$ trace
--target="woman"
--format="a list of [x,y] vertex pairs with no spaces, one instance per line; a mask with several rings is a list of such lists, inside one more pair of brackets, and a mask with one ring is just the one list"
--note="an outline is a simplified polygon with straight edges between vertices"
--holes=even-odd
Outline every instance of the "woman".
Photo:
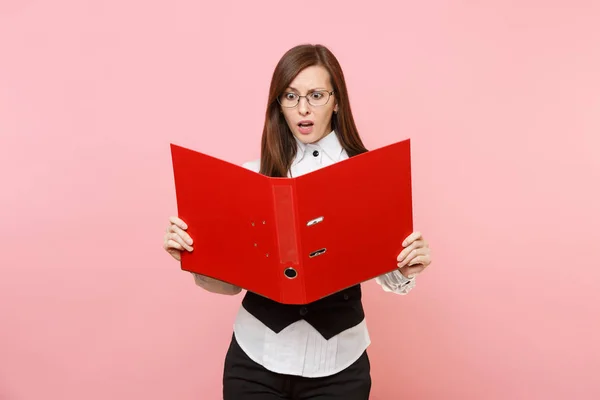
[[[356,400],[368,399],[371,387],[370,366],[366,350],[370,342],[361,300],[361,285],[357,285],[305,306],[280,304],[250,292],[245,295],[234,325],[234,333],[225,361],[223,392],[225,400],[316,399],[324,400],[333,399]],[[262,139],[260,160],[245,163],[244,167],[268,176],[281,177],[298,176],[367,151],[363,145],[354,122],[342,69],[334,55],[325,47],[318,45],[299,45],[286,52],[277,65],[272,78]],[[398,269],[375,279],[383,290],[400,294],[407,294],[415,286],[415,276],[430,264],[429,247],[420,233],[416,232],[404,239],[403,248],[396,261]],[[187,233],[185,221],[172,216],[164,238],[164,247],[175,259],[180,260],[181,251],[193,251],[193,240]],[[210,292],[234,295],[242,290],[238,287],[206,277],[194,274],[196,284]]]

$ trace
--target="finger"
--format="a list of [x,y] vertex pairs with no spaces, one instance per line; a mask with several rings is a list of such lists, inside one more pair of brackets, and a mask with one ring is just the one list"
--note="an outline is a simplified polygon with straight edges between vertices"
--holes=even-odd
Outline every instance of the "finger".
[[170,254],[170,255],[178,261],[181,261],[181,251],[171,248],[166,251]]
[[399,270],[405,277],[411,279],[420,273],[425,269],[425,267],[421,265],[418,265],[414,266],[407,266]]
[[413,259],[418,256],[424,255],[428,253],[428,249],[426,248],[416,248],[412,250],[411,250],[409,254],[402,261],[398,263],[398,267],[402,267],[410,264]]
[[169,219],[170,222],[175,225],[182,229],[187,230],[188,228],[187,224],[180,218],[176,216],[171,216]]
[[176,225],[170,225],[170,230],[175,234],[179,235],[188,245],[192,245],[193,241],[190,235],[182,229],[180,228]]
[[397,261],[401,261],[412,251],[417,248],[421,247],[425,247],[425,242],[422,240],[417,240],[401,251],[397,258]]
[[189,246],[178,234],[172,233],[170,234],[169,235],[169,241],[174,241],[179,244],[185,249],[191,252],[192,250],[193,252],[193,247]]
[[416,240],[421,239],[422,236],[421,233],[422,232],[416,231],[412,233],[411,233],[404,241],[402,244],[403,247],[406,247]]
[[412,259],[407,265],[408,266],[422,265],[426,268],[430,263],[430,258],[428,254],[424,254],[426,255],[420,255]]
[[172,239],[169,239],[166,243],[165,248],[166,246],[167,251],[175,249],[175,250],[182,251],[184,250],[184,248],[181,244],[176,241]]

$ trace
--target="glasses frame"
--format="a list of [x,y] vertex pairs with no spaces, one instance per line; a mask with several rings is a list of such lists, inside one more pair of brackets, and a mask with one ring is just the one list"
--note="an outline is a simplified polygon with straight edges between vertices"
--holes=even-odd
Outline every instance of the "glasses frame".
[[[294,108],[298,106],[300,102],[301,98],[306,98],[308,104],[309,104],[314,107],[321,107],[327,105],[333,94],[334,94],[335,90],[328,91],[326,90],[315,90],[311,92],[304,96],[298,95],[297,103],[293,106],[285,106],[281,103],[280,96],[277,96],[277,101],[282,107],[287,108]],[[316,92],[323,92],[328,94],[328,98],[326,102],[324,104],[316,105],[312,104],[308,98],[309,95]],[[288,93],[293,93],[291,92],[285,92]]]

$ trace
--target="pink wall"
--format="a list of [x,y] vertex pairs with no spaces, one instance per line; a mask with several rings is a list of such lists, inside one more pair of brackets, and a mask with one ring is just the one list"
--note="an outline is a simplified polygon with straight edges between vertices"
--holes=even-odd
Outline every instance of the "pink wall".
[[600,383],[592,382],[600,368],[599,314],[600,142],[600,7],[598,1],[426,1],[350,6],[348,1],[282,2],[110,1],[57,0],[52,2],[3,0],[0,11],[0,400],[60,399],[218,399],[223,358],[240,298],[204,294],[161,248],[163,231],[175,204],[168,143],[174,141],[238,163],[257,157],[268,84],[274,63],[287,48],[304,41],[329,44],[345,68],[359,128],[371,149],[407,137],[413,138],[416,224],[432,243],[434,262],[413,293],[405,298],[384,293],[372,282],[366,285],[366,304],[372,336],[374,399],[474,399],[590,399],[600,397]]

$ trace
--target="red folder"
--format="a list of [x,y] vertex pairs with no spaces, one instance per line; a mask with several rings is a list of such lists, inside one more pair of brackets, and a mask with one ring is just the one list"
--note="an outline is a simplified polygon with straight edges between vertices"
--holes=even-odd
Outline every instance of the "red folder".
[[281,303],[292,304],[306,304],[396,269],[402,241],[413,231],[410,143],[408,139],[355,156],[299,177],[289,178],[271,178],[217,158],[173,144],[171,149],[178,214],[188,225],[187,231],[194,240],[194,251],[182,253],[181,268],[227,282]]

